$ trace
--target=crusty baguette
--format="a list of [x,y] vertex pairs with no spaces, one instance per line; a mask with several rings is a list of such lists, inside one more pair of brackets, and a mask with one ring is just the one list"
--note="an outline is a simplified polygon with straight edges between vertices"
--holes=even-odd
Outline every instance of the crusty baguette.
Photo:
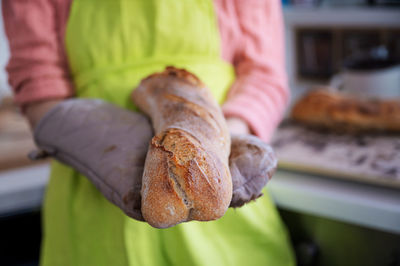
[[132,95],[135,103],[144,113],[151,117],[153,126],[155,130],[155,136],[150,143],[144,169],[141,194],[142,198],[142,213],[145,220],[154,227],[159,228],[170,227],[182,222],[193,220],[206,221],[218,219],[224,215],[230,203],[232,195],[232,182],[228,164],[228,159],[230,151],[230,136],[227,126],[220,108],[208,89],[197,77],[185,70],[168,66],[164,72],[151,75],[142,81]]
[[293,108],[291,115],[293,119],[299,122],[311,126],[332,129],[336,131],[343,131],[355,133],[369,131],[400,132],[400,100],[361,99],[338,93],[332,92],[325,90],[317,90],[309,93],[297,102]]

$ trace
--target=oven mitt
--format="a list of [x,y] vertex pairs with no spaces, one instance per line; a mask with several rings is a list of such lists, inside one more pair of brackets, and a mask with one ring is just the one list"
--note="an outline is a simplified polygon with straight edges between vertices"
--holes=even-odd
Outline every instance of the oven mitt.
[[272,176],[277,166],[277,160],[271,147],[255,136],[247,135],[231,135],[231,151],[229,161],[229,165],[232,177],[233,189],[233,196],[229,207],[240,207],[253,200],[263,195],[261,191]]
[[88,178],[106,198],[121,209],[129,216],[138,220],[143,220],[140,209],[140,193],[142,176],[148,145],[153,135],[151,124],[145,116],[113,105],[100,100],[86,99],[70,99],[62,102],[46,113],[34,130],[34,140],[41,151],[31,153],[30,157],[35,160],[41,157],[50,156],[72,167]]
[[[151,125],[148,119],[143,115],[123,109],[100,100],[86,99],[70,99],[62,102],[49,111],[39,122],[34,131],[34,139],[40,150],[30,153],[31,160],[50,156],[70,166],[88,178],[105,197],[131,217],[138,220],[143,220],[141,213],[141,199],[140,195],[143,170],[149,142],[153,135]],[[262,195],[261,191],[273,173],[276,166],[276,160],[270,147],[254,136],[244,135],[242,136],[232,136],[232,144],[229,164],[233,183],[233,195],[230,207],[238,207]]]

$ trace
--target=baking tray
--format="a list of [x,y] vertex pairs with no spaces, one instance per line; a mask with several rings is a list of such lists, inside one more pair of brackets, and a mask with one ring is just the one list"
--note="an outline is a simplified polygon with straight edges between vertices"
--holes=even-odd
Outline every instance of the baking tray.
[[400,135],[374,134],[352,135],[318,131],[290,122],[284,122],[277,131],[272,141],[272,145],[277,155],[279,162],[279,168],[306,173],[316,174],[329,177],[345,179],[360,182],[377,184],[396,188],[400,189]]

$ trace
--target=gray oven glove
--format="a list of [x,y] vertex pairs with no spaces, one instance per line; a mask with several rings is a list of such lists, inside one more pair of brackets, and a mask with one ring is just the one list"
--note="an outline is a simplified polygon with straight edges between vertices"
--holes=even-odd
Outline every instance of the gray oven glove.
[[34,140],[41,151],[29,154],[32,159],[36,159],[40,157],[50,156],[72,167],[88,178],[106,198],[121,209],[129,216],[138,220],[143,220],[140,209],[140,194],[143,169],[149,142],[153,135],[151,124],[144,115],[129,111],[100,100],[86,99],[71,99],[62,102],[46,113],[34,130]]
[[[41,120],[34,130],[34,139],[40,150],[30,154],[31,159],[37,159],[50,156],[70,166],[88,178],[105,197],[131,217],[138,220],[143,220],[141,213],[141,199],[140,195],[143,170],[149,142],[153,135],[151,125],[147,118],[143,115],[126,110],[100,100],[86,99],[73,99],[63,101],[48,112]],[[273,173],[276,166],[276,160],[270,147],[254,136],[244,135],[242,136],[232,136],[232,142],[230,160],[230,168],[233,184],[233,195],[230,207],[238,207],[262,195],[261,191]]]
[[262,196],[262,190],[272,176],[277,166],[277,160],[271,146],[265,143],[255,136],[247,135],[231,135],[231,151],[229,160],[229,164],[232,177],[233,187],[233,194],[230,207],[239,207],[261,196]]

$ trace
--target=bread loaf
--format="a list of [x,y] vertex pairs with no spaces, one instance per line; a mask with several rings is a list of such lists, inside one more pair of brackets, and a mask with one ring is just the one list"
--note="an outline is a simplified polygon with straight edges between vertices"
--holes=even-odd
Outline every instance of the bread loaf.
[[400,100],[361,99],[338,93],[332,92],[325,90],[317,90],[311,92],[297,102],[293,108],[291,116],[295,120],[301,123],[315,127],[326,128],[337,131],[344,131],[354,133],[369,131],[400,132]]
[[182,222],[193,220],[206,221],[217,219],[224,215],[230,203],[232,195],[232,183],[228,163],[228,159],[230,151],[230,138],[227,126],[220,108],[207,87],[194,75],[182,69],[167,67],[164,72],[151,75],[142,81],[132,95],[136,105],[151,118],[155,132],[155,136],[151,141],[146,159],[141,191],[142,201],[141,209],[144,219],[152,226],[158,228],[167,228]]

